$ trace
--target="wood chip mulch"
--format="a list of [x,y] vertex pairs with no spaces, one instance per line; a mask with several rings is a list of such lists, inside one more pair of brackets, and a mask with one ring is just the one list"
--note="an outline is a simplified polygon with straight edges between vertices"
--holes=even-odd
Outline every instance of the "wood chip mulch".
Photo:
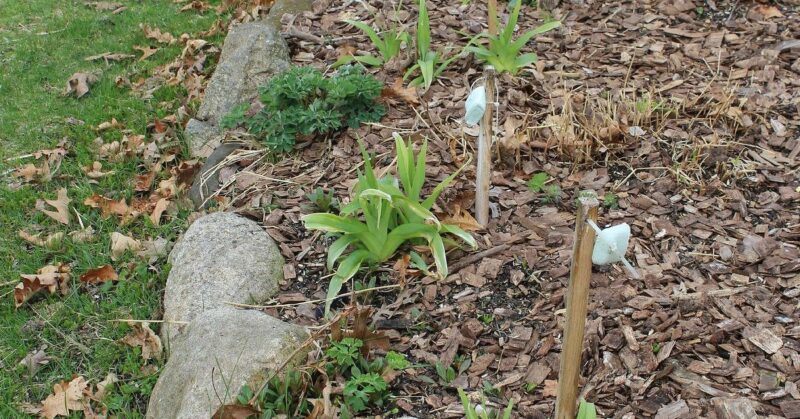
[[[789,3],[763,4],[747,1],[565,2],[563,3],[551,12],[524,7],[517,34],[551,17],[563,21],[563,27],[531,42],[540,62],[516,76],[499,78],[498,147],[492,181],[492,219],[487,229],[474,233],[481,247],[473,253],[455,249],[448,254],[452,274],[440,282],[408,268],[404,279],[390,264],[378,273],[376,286],[405,282],[405,288],[376,291],[368,301],[374,306],[373,325],[391,337],[391,346],[418,363],[464,366],[463,375],[445,385],[431,368],[411,370],[392,383],[397,406],[415,417],[462,417],[456,386],[479,392],[487,382],[496,389],[488,399],[498,407],[515,400],[515,417],[549,418],[554,406],[577,191],[587,189],[618,197],[618,207],[601,210],[600,225],[630,223],[633,232],[628,256],[643,278],[632,280],[620,266],[594,268],[583,359],[581,393],[604,417],[627,418],[732,417],[745,411],[773,417],[800,418],[800,171],[800,117],[800,10]],[[430,143],[427,174],[429,186],[443,179],[474,155],[476,130],[463,125],[464,101],[472,85],[481,78],[482,65],[470,56],[457,60],[416,103],[391,92],[384,98],[389,114],[379,123],[299,145],[297,153],[274,165],[248,156],[222,173],[222,205],[261,221],[287,257],[283,290],[275,303],[290,304],[324,298],[329,274],[323,267],[328,238],[304,229],[299,217],[310,211],[305,195],[317,187],[331,189],[345,202],[362,162],[355,139],[363,138],[381,169],[390,168],[394,155],[391,132]],[[394,16],[395,1],[337,2],[322,0],[315,2],[312,11],[282,19],[295,64],[327,67],[348,50],[375,52],[368,39],[343,19],[386,22]],[[429,1],[435,46],[461,45],[486,27],[485,2]],[[442,216],[473,208],[474,161],[438,201]],[[269,309],[271,313],[300,324],[320,324],[318,303]],[[557,197],[531,191],[525,184],[536,172],[546,172],[561,191]],[[373,72],[391,86],[411,60],[404,56]],[[404,2],[398,16],[413,33],[416,14],[415,2]]]

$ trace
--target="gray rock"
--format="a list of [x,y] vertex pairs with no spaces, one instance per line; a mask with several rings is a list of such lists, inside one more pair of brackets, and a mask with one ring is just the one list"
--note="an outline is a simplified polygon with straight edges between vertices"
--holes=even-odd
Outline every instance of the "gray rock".
[[211,202],[204,203],[208,197],[217,192],[220,188],[219,173],[223,166],[218,167],[216,166],[231,154],[242,147],[242,143],[222,143],[210,155],[198,173],[196,174],[188,194],[196,209],[204,208],[208,208]]
[[[164,321],[190,322],[203,311],[228,306],[225,302],[244,303],[260,303],[274,296],[283,277],[283,259],[278,247],[269,235],[254,222],[231,213],[213,213],[197,219],[189,228],[170,254],[169,259],[172,267],[167,280],[164,298]],[[166,323],[162,329],[161,337],[168,350],[180,337],[186,325]]]
[[[174,345],[172,356],[166,364],[153,390],[149,403],[146,417],[155,419],[170,418],[210,418],[222,403],[231,403],[243,385],[248,384],[255,390],[299,348],[308,335],[303,328],[283,322],[259,311],[241,310],[230,307],[225,307],[203,312],[189,325],[185,337]],[[298,353],[291,362],[300,361],[304,353]]]
[[267,80],[275,74],[285,70],[289,67],[289,57],[288,48],[275,24],[267,21],[256,21],[242,24],[234,27],[228,33],[224,42],[219,63],[206,89],[204,99],[195,119],[188,123],[185,132],[193,156],[206,157],[221,140],[219,121],[238,104],[251,102],[258,94],[259,87],[265,84]]

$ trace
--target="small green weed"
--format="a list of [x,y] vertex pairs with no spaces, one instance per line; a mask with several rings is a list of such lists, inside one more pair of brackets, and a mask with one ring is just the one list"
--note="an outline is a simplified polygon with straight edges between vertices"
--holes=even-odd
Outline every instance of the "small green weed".
[[328,213],[333,213],[334,211],[338,211],[339,203],[335,197],[332,190],[327,192],[322,188],[319,187],[307,195],[307,197],[315,209]]
[[538,193],[542,191],[545,185],[549,179],[549,175],[544,172],[538,172],[528,181],[527,185],[530,190],[535,193]]
[[528,181],[527,185],[532,192],[537,193],[543,192],[544,196],[541,202],[553,204],[560,202],[561,188],[556,184],[546,184],[549,182],[550,178],[548,174],[544,172],[538,172]]
[[379,52],[381,56],[365,55],[356,56],[350,55],[344,56],[333,65],[335,67],[355,61],[371,66],[381,66],[399,54],[403,43],[409,44],[411,40],[410,34],[398,28],[391,28],[382,31],[382,36],[375,31],[372,27],[362,22],[350,20],[345,20],[345,22],[356,27],[369,37],[375,47]]
[[513,408],[513,400],[509,400],[509,403],[502,413],[498,411],[493,410],[486,407],[487,403],[486,402],[485,396],[482,396],[482,401],[480,404],[473,406],[469,398],[466,394],[463,389],[459,388],[457,390],[465,412],[465,419],[510,419]]
[[[479,34],[476,39],[484,38],[488,40],[488,46],[478,45],[474,46],[468,45],[464,50],[474,53],[478,59],[492,65],[499,73],[506,72],[515,75],[522,69],[536,62],[538,58],[535,53],[521,53],[522,50],[534,36],[553,30],[561,25],[561,21],[551,21],[543,24],[534,29],[528,31],[516,40],[513,39],[514,30],[518,19],[521,7],[521,2],[517,1],[509,17],[507,24],[499,34],[494,36],[487,33]],[[501,23],[497,22],[498,28]]]
[[333,77],[326,77],[318,70],[312,67],[294,67],[274,77],[262,88],[260,98],[265,107],[252,117],[246,117],[243,108],[238,107],[222,121],[228,127],[244,124],[248,131],[258,137],[272,150],[278,152],[292,151],[298,135],[325,135],[347,126],[354,129],[364,122],[377,122],[384,114],[386,109],[375,100],[381,95],[382,83],[370,75],[364,74],[362,66],[346,66],[339,69]]
[[603,206],[610,209],[619,209],[619,199],[617,195],[612,191],[608,191],[603,198]]
[[[297,370],[290,370],[281,376],[272,377],[264,389],[259,395],[257,400],[264,418],[272,418],[281,415],[294,416],[299,415],[303,416],[309,413],[311,406],[306,395],[309,389],[305,374]],[[237,400],[241,405],[247,405],[254,395],[252,389],[246,384],[239,393]]]

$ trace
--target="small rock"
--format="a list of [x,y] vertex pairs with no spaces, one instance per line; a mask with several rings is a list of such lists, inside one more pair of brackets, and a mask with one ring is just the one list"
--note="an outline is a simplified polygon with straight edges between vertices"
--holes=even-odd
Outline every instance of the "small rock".
[[[282,280],[284,262],[278,247],[269,235],[255,222],[231,213],[214,213],[197,219],[175,246],[169,257],[172,267],[167,280],[164,298],[164,320],[170,321],[189,322],[202,311],[229,305],[226,302],[241,303],[260,303],[274,296],[278,290],[278,283]],[[182,325],[166,323],[162,330],[162,339],[168,348],[181,333]]]
[[[244,383],[256,389],[299,348],[308,335],[304,329],[281,321],[259,311],[236,309],[232,307],[223,307],[203,312],[188,327],[184,337],[173,345],[172,355],[166,364],[154,388],[148,406],[146,418],[210,418],[222,403],[233,402]],[[298,354],[295,359],[299,360],[304,354]]]

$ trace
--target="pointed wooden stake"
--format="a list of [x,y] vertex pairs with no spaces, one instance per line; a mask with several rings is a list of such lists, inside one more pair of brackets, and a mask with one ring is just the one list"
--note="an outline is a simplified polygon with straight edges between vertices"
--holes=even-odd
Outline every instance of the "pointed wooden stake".
[[478,139],[477,152],[478,156],[477,160],[475,205],[476,219],[482,226],[487,227],[489,220],[489,192],[491,180],[491,151],[493,139],[493,111],[495,96],[495,70],[493,66],[487,65],[484,70],[484,74],[486,99],[486,108],[481,121],[481,130]]
[[497,36],[497,0],[488,0],[488,28],[490,36]]
[[595,230],[586,222],[587,218],[596,222],[599,204],[596,193],[592,191],[585,191],[580,193],[578,200],[575,233],[575,237],[566,302],[566,320],[562,343],[555,419],[574,419],[576,415],[577,398],[581,366],[581,357],[587,313],[588,296],[592,269],[592,255],[595,238]]

